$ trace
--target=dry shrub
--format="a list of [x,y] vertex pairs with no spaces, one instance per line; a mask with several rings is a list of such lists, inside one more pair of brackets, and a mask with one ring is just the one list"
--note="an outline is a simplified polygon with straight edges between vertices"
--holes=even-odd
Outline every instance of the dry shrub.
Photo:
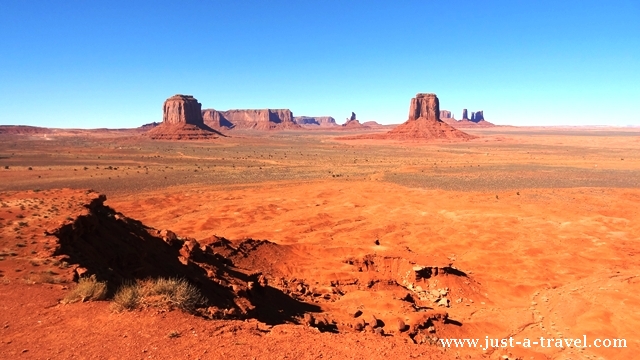
[[137,307],[139,303],[140,297],[136,283],[124,283],[118,290],[114,296],[113,301],[112,308],[117,311],[131,310]]
[[156,307],[170,310],[176,308],[188,312],[193,312],[197,306],[204,303],[204,299],[197,288],[183,279],[169,278],[159,278],[139,281],[122,285],[115,295],[113,307],[116,311],[131,310],[135,308]]
[[63,299],[63,303],[72,303],[78,301],[84,302],[85,301],[93,301],[105,299],[107,294],[107,286],[106,282],[98,282],[94,274],[90,278],[80,278],[76,287]]

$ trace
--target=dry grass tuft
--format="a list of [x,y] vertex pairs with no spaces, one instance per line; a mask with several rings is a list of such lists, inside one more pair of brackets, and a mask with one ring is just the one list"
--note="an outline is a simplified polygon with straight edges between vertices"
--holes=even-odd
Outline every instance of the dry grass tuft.
[[63,299],[62,303],[72,303],[78,301],[84,302],[85,301],[105,300],[107,293],[107,286],[106,282],[98,282],[94,274],[90,278],[80,278],[76,287]]
[[131,310],[137,308],[154,307],[170,310],[175,308],[188,312],[193,312],[197,306],[204,303],[204,299],[197,288],[183,279],[167,278],[158,278],[139,281],[122,285],[115,294],[112,307],[115,311]]

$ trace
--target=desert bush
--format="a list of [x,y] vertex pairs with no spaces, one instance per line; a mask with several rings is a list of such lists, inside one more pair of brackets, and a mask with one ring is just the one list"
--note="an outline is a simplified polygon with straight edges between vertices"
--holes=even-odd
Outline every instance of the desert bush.
[[113,308],[118,311],[127,310],[131,310],[135,308],[154,307],[169,309],[179,309],[188,312],[193,312],[197,306],[203,303],[204,299],[197,288],[184,279],[168,278],[139,280],[134,283],[127,283],[122,285],[115,295],[113,301]]
[[112,306],[113,309],[117,311],[132,310],[138,307],[140,296],[138,289],[137,283],[124,283],[118,290],[114,296]]
[[93,301],[105,299],[107,294],[107,286],[106,282],[98,282],[94,274],[90,277],[86,278],[80,278],[76,287],[68,293],[63,300],[63,303],[72,303],[78,301],[84,302],[85,301]]

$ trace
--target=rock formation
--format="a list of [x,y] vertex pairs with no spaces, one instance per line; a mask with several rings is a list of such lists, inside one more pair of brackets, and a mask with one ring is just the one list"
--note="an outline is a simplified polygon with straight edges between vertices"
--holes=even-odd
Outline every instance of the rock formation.
[[368,129],[368,127],[360,123],[356,118],[356,113],[352,112],[350,117],[346,119],[346,122],[341,126],[345,129]]
[[312,117],[306,116],[300,116],[298,117],[294,117],[294,122],[298,124],[303,126],[308,125],[314,126],[329,127],[338,126],[334,118],[329,116]]
[[368,128],[368,127],[360,123],[359,120],[355,119],[350,119],[352,120],[349,120],[344,124],[341,126],[345,129],[364,129]]
[[409,114],[409,119],[404,123],[384,134],[370,134],[353,137],[346,137],[341,139],[378,139],[418,141],[441,140],[467,140],[475,138],[475,136],[470,135],[454,128],[440,119],[439,101],[435,93],[418,93],[415,98],[411,99]]
[[195,140],[216,138],[221,134],[214,130],[204,124],[201,109],[201,105],[192,95],[174,95],[165,101],[163,107],[163,122],[144,133],[152,139],[175,140]]
[[470,121],[477,123],[484,120],[483,111],[479,111],[472,113],[472,117],[471,117]]
[[447,118],[451,118],[453,117],[451,111],[445,110],[440,110],[440,118],[442,119]]
[[417,120],[419,118],[423,118],[430,121],[440,121],[440,116],[439,101],[436,95],[432,94],[418,93],[415,98],[412,98],[411,101],[409,113],[409,121],[413,120]]
[[468,117],[467,109],[463,109],[462,118],[462,120],[469,120]]
[[213,128],[220,129],[229,129],[234,128],[239,129],[272,130],[299,129],[302,127],[294,122],[293,113],[288,109],[238,109],[223,111],[219,111],[212,109],[204,109],[202,113],[205,124]]
[[163,108],[163,123],[168,124],[182,124],[203,125],[203,121],[201,111],[201,105],[192,95],[174,95],[165,101]]

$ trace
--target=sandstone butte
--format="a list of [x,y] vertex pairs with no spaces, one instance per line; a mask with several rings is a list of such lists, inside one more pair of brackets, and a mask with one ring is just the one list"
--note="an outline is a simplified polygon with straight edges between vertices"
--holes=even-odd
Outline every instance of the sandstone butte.
[[239,129],[268,130],[295,130],[303,128],[294,121],[293,113],[288,109],[236,109],[224,111],[220,111],[213,109],[206,109],[201,112],[204,123],[211,128],[222,130]]
[[442,121],[440,117],[439,101],[435,93],[418,93],[411,101],[408,120],[390,131],[386,133],[378,134],[365,134],[358,136],[339,138],[344,140],[361,139],[369,139],[421,141],[440,140],[468,140],[476,138],[476,137],[463,132]]
[[152,139],[165,140],[199,140],[216,138],[221,134],[208,126],[204,124],[201,111],[201,105],[192,95],[182,95],[178,94],[169,98],[164,102],[163,109],[163,120],[161,124],[146,132],[145,135]]
[[304,126],[308,126],[333,127],[338,125],[333,117],[329,116],[298,116],[294,118],[294,122],[300,125]]
[[471,119],[467,119],[467,109],[463,109],[463,119],[460,120],[456,120],[451,112],[447,110],[440,110],[440,119],[455,128],[479,128],[494,127],[494,124],[485,120],[482,110],[472,113]]

